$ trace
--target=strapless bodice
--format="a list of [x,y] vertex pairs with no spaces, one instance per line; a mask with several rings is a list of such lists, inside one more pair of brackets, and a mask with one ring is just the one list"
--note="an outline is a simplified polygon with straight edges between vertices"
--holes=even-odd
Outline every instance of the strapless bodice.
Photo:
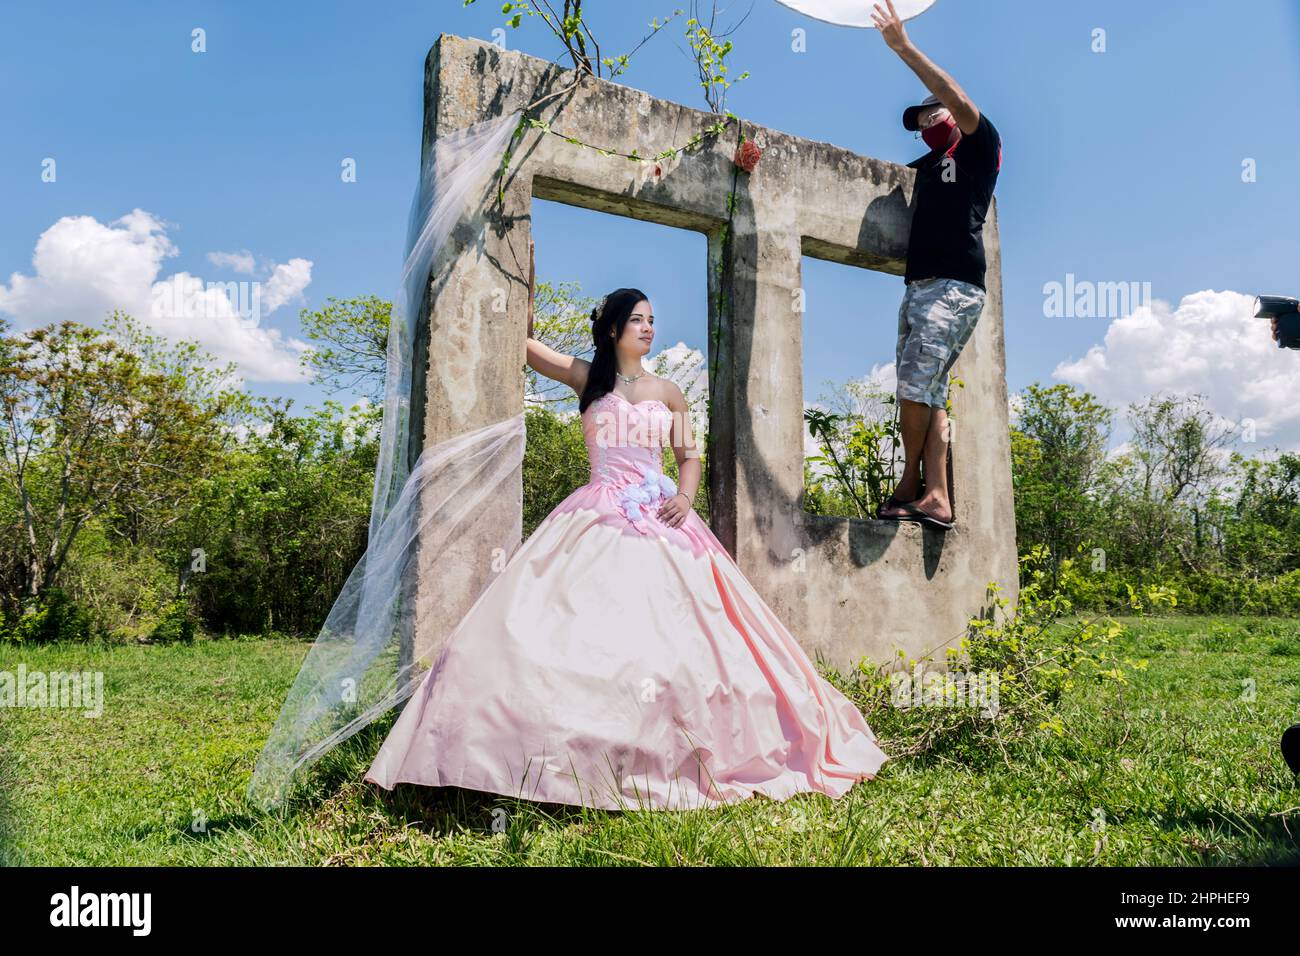
[[674,481],[662,472],[663,448],[670,447],[674,412],[663,402],[654,398],[634,403],[615,392],[610,392],[593,401],[582,414],[583,430],[590,466],[589,483],[607,486],[617,494],[623,507],[635,512],[651,509],[661,500],[677,493]]

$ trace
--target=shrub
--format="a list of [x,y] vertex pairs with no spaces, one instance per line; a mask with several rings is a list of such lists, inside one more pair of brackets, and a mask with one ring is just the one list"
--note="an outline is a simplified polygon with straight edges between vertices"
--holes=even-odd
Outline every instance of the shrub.
[[163,607],[156,623],[148,638],[156,643],[192,642],[195,632],[195,617],[186,598],[176,598]]
[[[910,755],[955,748],[968,758],[1004,755],[1010,745],[1044,733],[1065,735],[1061,709],[1063,695],[1081,680],[1124,683],[1130,670],[1146,668],[1146,661],[1116,658],[1110,649],[1124,627],[1112,619],[1062,621],[1074,608],[1061,591],[1047,593],[1049,556],[1043,545],[1021,559],[1024,575],[1016,608],[1011,614],[996,582],[989,585],[994,612],[1002,612],[1003,621],[980,617],[971,620],[959,647],[947,649],[946,662],[962,680],[936,681],[937,692],[923,691],[923,702],[940,706],[913,706],[919,667],[930,659],[912,660],[900,651],[898,664],[891,666],[864,660],[858,667],[856,697],[866,700],[867,715],[893,755]],[[1169,604],[1173,595],[1153,587],[1144,593],[1131,592],[1128,610],[1141,613],[1150,604]],[[924,677],[945,678],[944,671],[936,668]]]
[[522,538],[526,540],[550,512],[579,486],[588,482],[590,471],[581,419],[575,414],[561,415],[546,407],[533,407],[526,412],[526,439],[523,465],[523,495]]
[[96,633],[91,616],[86,610],[75,603],[62,589],[50,588],[35,600],[26,603],[19,617],[5,621],[0,627],[0,640],[16,643],[46,643],[60,641],[87,641]]
[[1273,578],[1258,578],[1212,571],[1191,572],[1176,568],[1128,568],[1113,565],[1104,571],[1091,571],[1089,558],[1080,545],[1078,557],[1061,560],[1059,568],[1059,589],[1076,608],[1104,612],[1123,611],[1131,606],[1134,593],[1143,593],[1155,588],[1174,596],[1170,606],[1190,614],[1275,615],[1292,617],[1300,615],[1300,570],[1294,570]]
[[147,636],[161,613],[176,593],[176,569],[165,562],[157,551],[145,545],[132,545],[113,538],[97,523],[83,530],[70,555],[60,580],[67,591],[91,616],[96,630],[114,642],[133,642]]

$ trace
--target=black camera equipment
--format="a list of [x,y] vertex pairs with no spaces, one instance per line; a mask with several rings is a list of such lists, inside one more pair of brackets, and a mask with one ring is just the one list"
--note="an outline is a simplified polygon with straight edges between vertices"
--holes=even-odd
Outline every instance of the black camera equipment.
[[1276,318],[1279,348],[1300,349],[1300,299],[1291,297],[1271,295],[1258,295],[1256,299],[1256,317],[1267,318]]

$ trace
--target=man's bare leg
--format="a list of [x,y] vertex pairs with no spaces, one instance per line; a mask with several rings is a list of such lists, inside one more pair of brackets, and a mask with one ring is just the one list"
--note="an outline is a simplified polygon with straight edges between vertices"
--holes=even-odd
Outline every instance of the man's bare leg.
[[[906,399],[900,399],[900,428],[904,449],[905,462],[903,472],[893,492],[893,497],[900,502],[911,502],[920,496],[922,458],[928,445],[927,435],[931,424],[932,410],[930,406]],[[888,509],[885,514],[902,515],[907,513],[900,509]]]
[[924,461],[925,495],[912,504],[941,521],[950,522],[953,516],[949,493],[947,469],[948,437],[948,418],[945,408],[933,408],[923,456]]
[[[900,399],[900,428],[903,440],[905,460],[903,473],[893,493],[897,501],[910,503],[942,521],[952,521],[952,511],[947,480],[948,420],[946,410],[905,399]],[[886,515],[903,516],[909,514],[903,508],[885,510]],[[925,494],[919,498],[922,473],[925,479]]]

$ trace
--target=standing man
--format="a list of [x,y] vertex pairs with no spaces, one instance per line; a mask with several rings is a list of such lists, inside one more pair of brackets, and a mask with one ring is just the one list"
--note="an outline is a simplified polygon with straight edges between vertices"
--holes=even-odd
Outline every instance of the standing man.
[[947,480],[948,420],[946,409],[949,370],[973,332],[985,302],[985,260],[982,229],[1001,165],[1001,136],[955,81],[912,44],[890,0],[886,0],[888,12],[875,3],[872,17],[885,42],[933,94],[903,112],[903,126],[909,130],[918,130],[931,152],[907,165],[917,170],[913,212],[905,276],[906,287],[899,313],[896,359],[900,421],[905,457],[904,472],[889,499],[878,510],[877,517],[894,520],[915,520],[946,531],[952,527],[953,515]]

